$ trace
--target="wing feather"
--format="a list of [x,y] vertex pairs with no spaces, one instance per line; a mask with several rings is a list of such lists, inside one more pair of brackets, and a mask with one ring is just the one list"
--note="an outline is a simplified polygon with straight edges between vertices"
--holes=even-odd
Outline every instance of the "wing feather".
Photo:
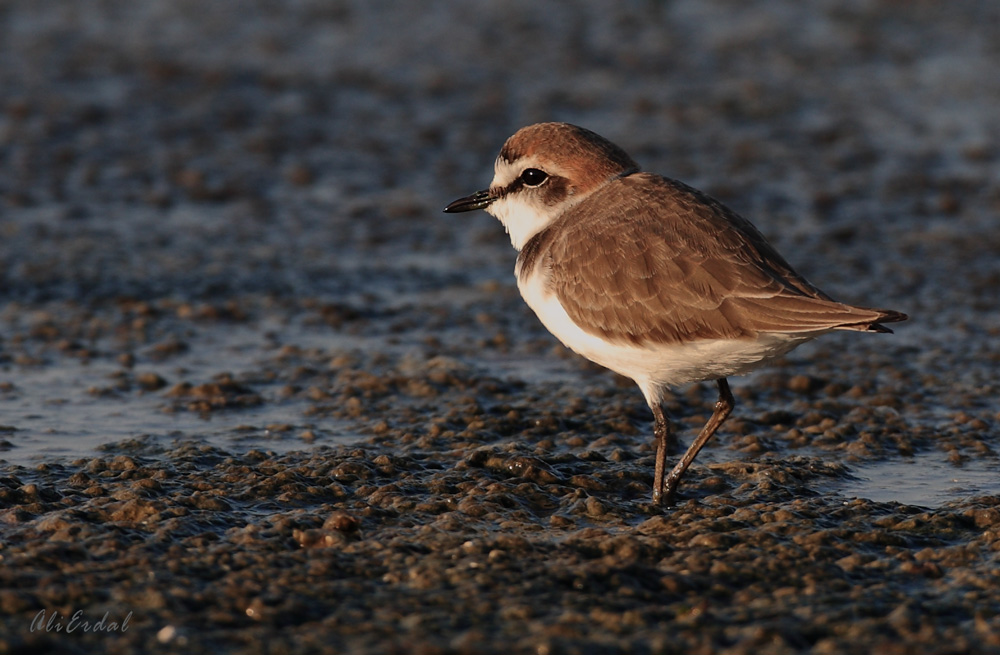
[[[791,333],[819,332],[837,328],[886,331],[877,321],[903,320],[905,316],[896,312],[856,307],[836,302],[796,273],[749,222],[702,193],[678,182],[650,174],[634,174],[607,184],[586,201],[571,209],[537,237],[530,259],[544,264],[550,290],[555,292],[569,316],[585,331],[615,341],[636,343],[672,343],[694,339],[751,338],[762,332]],[[614,208],[611,212],[594,213],[596,206]]]

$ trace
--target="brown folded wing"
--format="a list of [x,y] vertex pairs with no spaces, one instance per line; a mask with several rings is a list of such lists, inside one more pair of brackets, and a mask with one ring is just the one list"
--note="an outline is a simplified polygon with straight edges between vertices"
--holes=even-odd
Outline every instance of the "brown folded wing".
[[[535,266],[543,266],[550,286],[571,318],[586,331],[615,341],[636,343],[672,343],[696,339],[751,338],[762,332],[789,333],[819,332],[836,328],[887,331],[878,321],[904,320],[905,316],[896,312],[856,307],[836,302],[796,273],[751,224],[710,198],[678,182],[647,174],[635,174],[607,184],[528,243],[521,255],[519,275],[528,275]],[[611,208],[610,212],[593,213],[594,206]]]

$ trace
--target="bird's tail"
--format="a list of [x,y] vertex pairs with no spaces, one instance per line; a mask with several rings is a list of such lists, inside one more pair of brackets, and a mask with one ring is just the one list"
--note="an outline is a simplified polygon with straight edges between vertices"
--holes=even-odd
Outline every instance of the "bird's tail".
[[904,313],[893,310],[866,308],[857,308],[863,309],[877,314],[874,320],[848,324],[837,326],[837,329],[843,329],[861,331],[867,331],[879,333],[892,333],[893,331],[881,323],[888,323],[899,322],[907,320],[908,316]]

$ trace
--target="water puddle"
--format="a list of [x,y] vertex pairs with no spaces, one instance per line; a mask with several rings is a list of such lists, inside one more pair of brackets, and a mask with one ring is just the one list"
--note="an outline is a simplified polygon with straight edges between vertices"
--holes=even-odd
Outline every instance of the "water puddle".
[[845,496],[863,498],[878,502],[895,502],[932,508],[940,507],[950,502],[983,495],[1000,495],[1000,462],[994,458],[970,460],[959,466],[949,463],[943,453],[935,451],[919,454],[905,459],[879,462],[854,468],[853,473],[856,478],[837,485],[836,491]]
[[328,417],[313,419],[306,413],[312,403],[303,398],[280,398],[279,383],[251,383],[252,388],[264,399],[260,406],[201,413],[184,409],[170,410],[178,402],[169,396],[170,387],[179,381],[209,382],[223,370],[239,378],[242,374],[259,375],[277,348],[266,339],[267,328],[228,326],[218,329],[203,329],[187,351],[163,362],[143,361],[137,370],[156,374],[168,381],[164,388],[147,392],[140,389],[115,390],[114,383],[123,368],[108,357],[84,363],[70,358],[56,358],[44,365],[32,367],[7,366],[0,369],[0,380],[13,383],[14,391],[0,394],[0,461],[29,466],[37,462],[97,456],[105,445],[133,439],[151,439],[167,448],[177,439],[198,440],[221,448],[242,451],[255,448],[279,452],[357,441],[362,438],[351,422]]

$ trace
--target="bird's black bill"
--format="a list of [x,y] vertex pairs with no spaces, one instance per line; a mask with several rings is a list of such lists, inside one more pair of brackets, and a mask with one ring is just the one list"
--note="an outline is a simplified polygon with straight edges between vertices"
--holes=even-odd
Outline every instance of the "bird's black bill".
[[483,190],[469,196],[454,201],[447,206],[443,211],[447,213],[457,213],[471,211],[485,208],[493,202],[496,198],[491,197],[488,190]]

